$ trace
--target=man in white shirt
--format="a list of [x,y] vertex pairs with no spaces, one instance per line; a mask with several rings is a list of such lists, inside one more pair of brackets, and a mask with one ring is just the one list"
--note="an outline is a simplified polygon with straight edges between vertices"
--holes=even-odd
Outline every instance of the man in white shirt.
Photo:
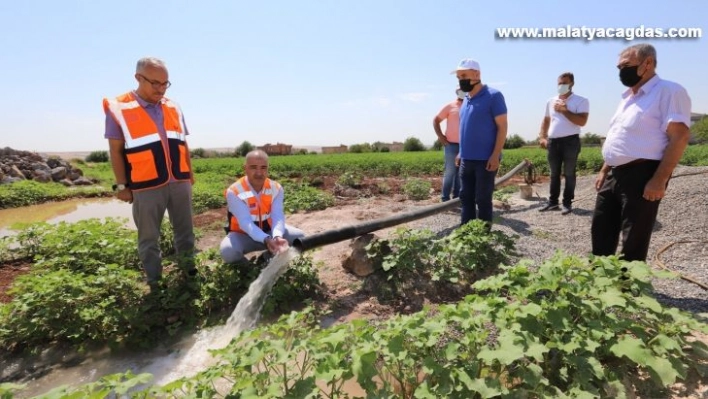
[[227,221],[227,235],[222,241],[220,247],[221,256],[225,263],[236,263],[244,258],[244,254],[259,250],[267,250],[273,255],[287,250],[296,238],[301,238],[305,236],[301,230],[285,224],[283,204],[284,191],[281,185],[267,177],[269,164],[267,154],[259,149],[247,153],[244,167],[245,175],[230,186],[226,191],[225,195],[228,206]]
[[563,192],[562,215],[571,214],[576,184],[576,168],[578,156],[581,149],[580,128],[586,124],[589,116],[589,100],[573,93],[574,75],[568,71],[558,76],[558,95],[551,98],[547,101],[544,118],[542,122],[539,143],[541,147],[548,149],[547,157],[550,168],[550,192],[549,199],[546,205],[540,209],[541,212],[559,209],[559,201],[561,181],[561,169],[565,180],[565,187]]
[[598,191],[592,223],[592,254],[599,256],[615,255],[621,232],[623,260],[645,262],[660,201],[664,196],[672,173],[687,147],[690,135],[691,100],[686,90],[677,83],[661,79],[656,73],[657,59],[655,48],[648,44],[638,44],[626,48],[620,55],[618,64],[620,81],[628,88],[623,94],[618,107],[611,121],[607,137],[602,149],[604,163],[594,185]]

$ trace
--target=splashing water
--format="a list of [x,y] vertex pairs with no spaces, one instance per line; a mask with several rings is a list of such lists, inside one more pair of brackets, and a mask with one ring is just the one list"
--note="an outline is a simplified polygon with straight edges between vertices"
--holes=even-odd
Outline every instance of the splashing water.
[[291,247],[287,250],[273,257],[267,266],[261,272],[257,279],[252,282],[247,293],[240,300],[224,326],[202,331],[196,335],[196,339],[193,346],[182,356],[176,354],[165,357],[154,362],[145,372],[151,373],[155,377],[152,383],[159,385],[163,385],[180,378],[189,376],[203,370],[215,361],[209,350],[222,348],[229,344],[231,340],[243,331],[254,328],[260,317],[260,313],[267,297],[278,278],[285,273],[290,262],[299,255],[299,251]]

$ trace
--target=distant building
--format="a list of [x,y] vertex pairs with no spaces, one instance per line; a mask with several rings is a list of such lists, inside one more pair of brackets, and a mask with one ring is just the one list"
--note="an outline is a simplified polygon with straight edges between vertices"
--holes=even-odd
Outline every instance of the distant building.
[[290,155],[292,152],[292,145],[282,144],[284,143],[271,144],[269,143],[262,146],[256,148],[265,152],[269,155]]
[[342,144],[342,145],[338,146],[322,147],[322,153],[325,154],[346,153],[348,149],[348,147],[347,146]]
[[382,143],[381,145],[388,148],[390,152],[402,152],[404,149],[404,143],[400,142],[395,142],[391,143]]

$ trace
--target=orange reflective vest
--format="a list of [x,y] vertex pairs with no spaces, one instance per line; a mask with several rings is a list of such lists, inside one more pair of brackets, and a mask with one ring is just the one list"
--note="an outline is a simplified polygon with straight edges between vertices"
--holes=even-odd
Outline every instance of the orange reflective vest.
[[[230,190],[241,200],[245,202],[249,208],[251,219],[255,225],[265,232],[271,231],[272,226],[271,210],[273,199],[282,189],[280,184],[270,179],[266,179],[259,198],[250,190],[246,177],[242,177],[228,188],[225,192],[226,196]],[[227,232],[233,232],[246,233],[239,225],[238,219],[228,210],[227,217],[228,228],[226,228]]]
[[186,130],[183,124],[182,114],[178,105],[165,97],[161,103],[164,119],[164,127],[167,140],[163,143],[157,126],[145,109],[138,102],[133,93],[129,92],[110,100],[104,98],[103,102],[104,112],[109,112],[121,128],[123,132],[125,143],[124,159],[126,166],[126,174],[131,190],[137,191],[157,187],[168,183],[171,177],[179,181],[190,180],[191,174],[188,159],[189,155],[186,144]]

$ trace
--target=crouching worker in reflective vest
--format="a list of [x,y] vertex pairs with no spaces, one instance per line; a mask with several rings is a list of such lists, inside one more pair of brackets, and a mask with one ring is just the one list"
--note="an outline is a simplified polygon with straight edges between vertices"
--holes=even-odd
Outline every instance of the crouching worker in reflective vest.
[[287,250],[295,239],[304,237],[304,232],[296,228],[285,224],[283,205],[284,191],[281,185],[267,177],[269,164],[268,155],[260,150],[253,150],[246,155],[245,166],[245,175],[229,187],[225,193],[228,208],[227,219],[227,236],[221,241],[220,250],[223,261],[227,263],[235,263],[242,260],[247,253],[260,250],[267,250],[274,255]]

